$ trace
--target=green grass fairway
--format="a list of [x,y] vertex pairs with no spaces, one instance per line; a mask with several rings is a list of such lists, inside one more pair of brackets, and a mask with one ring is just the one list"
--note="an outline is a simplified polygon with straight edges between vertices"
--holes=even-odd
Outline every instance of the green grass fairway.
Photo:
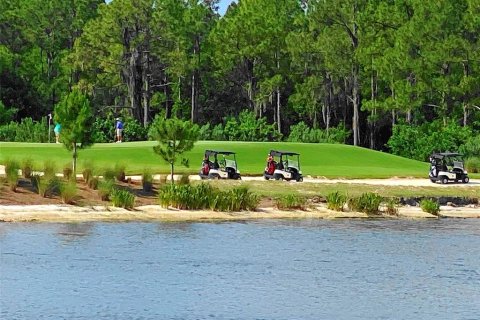
[[[336,178],[386,178],[395,176],[400,177],[427,177],[429,165],[425,163],[367,149],[347,145],[325,144],[250,142],[226,142],[198,141],[193,150],[186,155],[190,161],[190,168],[185,168],[180,165],[176,165],[176,173],[188,172],[193,174],[199,171],[205,149],[217,149],[237,152],[237,158],[239,169],[243,175],[261,175],[265,166],[267,154],[271,149],[296,152],[301,154],[301,168],[305,176]],[[140,174],[144,168],[148,168],[155,173],[169,173],[169,167],[160,157],[154,153],[152,147],[157,143],[148,141],[117,144],[97,144],[90,148],[79,151],[78,165],[80,169],[86,160],[92,161],[97,168],[113,167],[116,163],[125,164],[128,174]],[[7,159],[14,159],[20,160],[31,158],[39,169],[46,162],[53,162],[60,169],[71,161],[71,155],[61,144],[12,143],[2,142],[0,146],[0,162],[2,163]]]

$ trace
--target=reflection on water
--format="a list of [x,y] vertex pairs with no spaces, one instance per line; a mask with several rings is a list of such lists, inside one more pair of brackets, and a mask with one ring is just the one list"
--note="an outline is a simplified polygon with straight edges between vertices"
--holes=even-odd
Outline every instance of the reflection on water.
[[442,220],[408,221],[334,220],[262,221],[243,223],[90,223],[68,224],[0,224],[0,319],[307,319],[477,319],[480,311],[480,220]]

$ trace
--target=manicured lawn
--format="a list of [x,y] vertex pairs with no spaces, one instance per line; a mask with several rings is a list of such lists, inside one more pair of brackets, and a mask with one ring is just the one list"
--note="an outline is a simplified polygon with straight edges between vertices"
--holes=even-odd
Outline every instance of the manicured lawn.
[[[238,167],[243,175],[261,175],[265,166],[266,157],[270,149],[293,151],[301,154],[301,168],[305,176],[318,176],[330,178],[338,177],[351,178],[386,178],[395,176],[400,177],[426,177],[428,173],[428,164],[372,150],[345,145],[321,144],[253,142],[223,142],[201,141],[196,144],[194,149],[186,155],[190,162],[190,168],[185,168],[180,165],[176,166],[176,172],[198,173],[205,149],[217,149],[237,152]],[[147,141],[116,144],[97,144],[92,147],[79,152],[78,163],[80,170],[86,160],[92,161],[97,168],[113,167],[116,163],[125,164],[128,174],[140,174],[144,168],[149,168],[155,173],[169,173],[169,166],[157,155],[153,151],[154,142]],[[65,165],[71,162],[71,155],[62,145],[50,144],[18,143],[0,143],[0,162],[4,162],[8,158],[22,160],[30,157],[40,169],[45,162],[54,162],[60,170]]]

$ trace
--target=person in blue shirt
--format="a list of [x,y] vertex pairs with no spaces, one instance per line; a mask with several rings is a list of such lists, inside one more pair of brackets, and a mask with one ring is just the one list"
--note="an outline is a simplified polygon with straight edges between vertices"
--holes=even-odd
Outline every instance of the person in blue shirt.
[[54,126],[54,131],[56,139],[56,143],[58,144],[61,142],[59,141],[60,135],[61,127],[60,123],[56,123],[55,128]]
[[124,128],[123,123],[120,118],[116,118],[116,123],[115,127],[116,131],[116,141],[117,143],[121,143],[122,142],[122,138],[123,128]]

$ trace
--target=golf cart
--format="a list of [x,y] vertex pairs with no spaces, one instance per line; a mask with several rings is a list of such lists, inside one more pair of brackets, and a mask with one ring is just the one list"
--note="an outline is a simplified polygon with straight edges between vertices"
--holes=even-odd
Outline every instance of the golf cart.
[[[199,174],[202,179],[233,179],[237,180],[241,179],[240,172],[237,167],[237,163],[235,153],[236,152],[224,151],[206,150],[204,159],[202,163],[202,167]],[[213,156],[213,162],[209,159]],[[221,156],[221,159],[218,157]]]
[[435,184],[439,180],[442,184],[446,184],[450,181],[468,183],[469,181],[468,173],[464,168],[464,164],[463,159],[461,154],[455,153],[435,153],[430,156],[430,161],[431,165],[429,175],[430,180]]
[[264,172],[264,178],[267,180],[273,179],[278,180],[288,180],[286,181],[294,180],[298,182],[303,181],[302,173],[300,167],[299,155],[298,153],[282,151],[271,150],[267,162],[267,166]]

